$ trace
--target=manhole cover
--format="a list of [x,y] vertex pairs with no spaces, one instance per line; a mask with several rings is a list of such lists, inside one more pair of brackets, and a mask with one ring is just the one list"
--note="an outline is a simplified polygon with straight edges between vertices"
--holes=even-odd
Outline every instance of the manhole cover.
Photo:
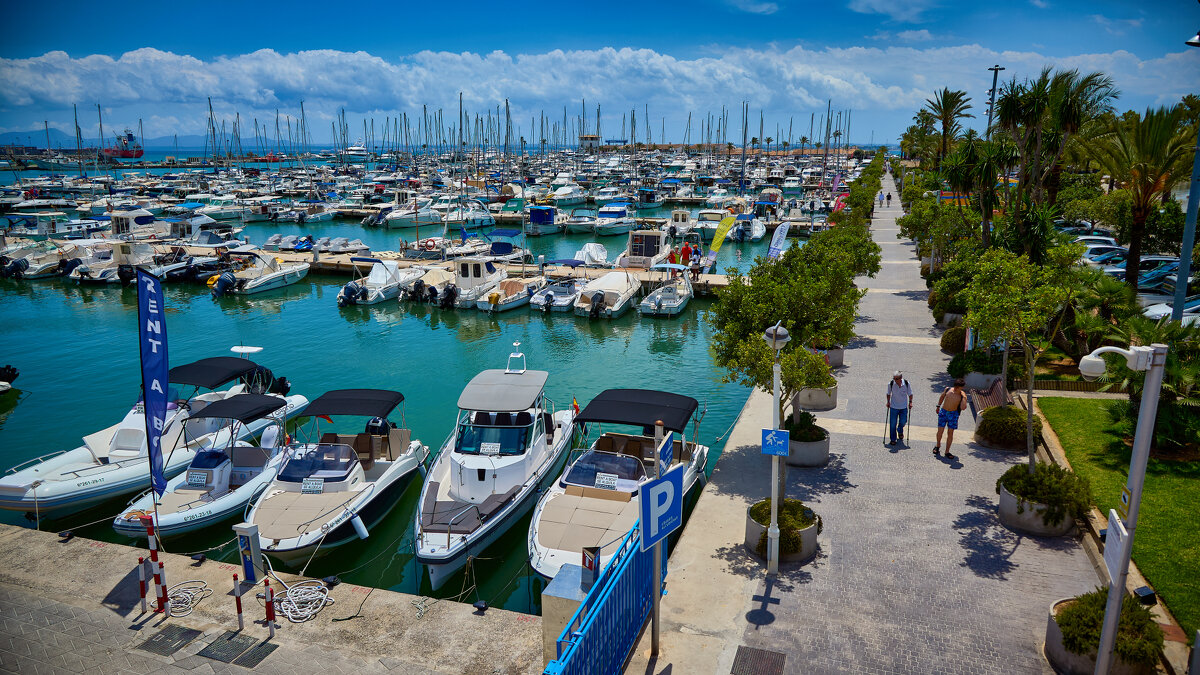
[[277,645],[273,643],[266,642],[262,642],[250,649],[233,661],[233,664],[248,668],[254,668],[271,653],[276,649]]
[[224,662],[230,663],[253,646],[257,641],[254,637],[237,633],[233,631],[227,631],[198,653],[200,656]]
[[786,654],[743,646],[739,646],[735,658],[731,671],[731,675],[783,675],[786,658]]
[[165,628],[142,644],[138,648],[145,651],[163,656],[170,656],[187,644],[201,635],[202,631],[172,625]]

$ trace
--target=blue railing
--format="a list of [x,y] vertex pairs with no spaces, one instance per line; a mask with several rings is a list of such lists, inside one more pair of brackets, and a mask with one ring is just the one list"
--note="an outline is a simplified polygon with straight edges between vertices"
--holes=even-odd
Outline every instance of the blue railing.
[[[620,672],[652,608],[653,578],[653,550],[641,551],[639,525],[635,524],[559,636],[557,643],[557,658],[545,666],[544,675],[580,675]],[[660,573],[665,580],[667,568],[667,557],[664,545]]]

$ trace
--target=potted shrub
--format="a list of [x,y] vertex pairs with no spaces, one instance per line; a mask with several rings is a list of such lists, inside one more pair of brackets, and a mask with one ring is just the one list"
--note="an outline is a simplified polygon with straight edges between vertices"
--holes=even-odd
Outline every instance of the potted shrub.
[[1086,479],[1056,464],[1037,463],[1032,470],[1025,464],[1016,465],[1007,470],[996,482],[996,490],[999,495],[999,520],[1007,527],[1039,536],[1063,536],[1074,530],[1075,520],[1084,518],[1092,502],[1090,486]]
[[[1097,655],[1108,593],[1106,589],[1099,588],[1077,597],[1060,600],[1052,605],[1047,622],[1045,646],[1045,657],[1057,671],[1069,675],[1090,675],[1095,671]],[[1114,675],[1136,675],[1154,673],[1163,645],[1163,632],[1154,620],[1150,610],[1127,595],[1123,602],[1110,673]]]
[[[806,562],[816,555],[818,544],[817,538],[823,527],[821,519],[812,509],[804,505],[802,501],[794,499],[783,499],[778,514],[778,521],[780,532],[780,562]],[[747,511],[745,544],[747,549],[761,558],[765,559],[767,550],[767,532],[770,522],[771,500],[768,498],[749,507]]]
[[[974,440],[981,445],[996,449],[1025,452],[1027,442],[1026,413],[1012,405],[1004,405],[985,409],[980,415],[974,436]],[[1043,436],[1040,416],[1034,414],[1034,443],[1040,442]]]
[[1002,353],[996,350],[972,349],[953,356],[946,370],[950,376],[956,378],[961,377],[965,379],[967,388],[974,389],[987,389],[995,380],[999,379],[1003,364]]
[[783,427],[789,432],[789,454],[786,460],[787,465],[806,467],[823,466],[829,462],[829,434],[825,429],[817,425],[815,416],[805,410],[794,410],[792,415],[783,421]]

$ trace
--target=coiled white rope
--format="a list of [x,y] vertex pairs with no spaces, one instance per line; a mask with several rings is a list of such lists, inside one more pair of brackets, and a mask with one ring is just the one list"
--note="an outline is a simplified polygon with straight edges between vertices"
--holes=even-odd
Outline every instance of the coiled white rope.
[[275,598],[278,612],[287,618],[291,623],[302,623],[314,618],[325,606],[334,604],[334,599],[329,597],[329,590],[321,580],[305,580],[290,586],[279,580],[284,586],[285,592]]
[[181,617],[189,615],[202,600],[212,594],[212,590],[205,582],[198,580],[188,580],[170,587],[167,593],[169,613],[171,617]]

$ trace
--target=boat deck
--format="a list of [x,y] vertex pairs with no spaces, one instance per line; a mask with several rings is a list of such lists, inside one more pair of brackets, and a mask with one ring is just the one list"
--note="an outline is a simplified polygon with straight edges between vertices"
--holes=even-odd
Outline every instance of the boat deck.
[[577,552],[586,547],[602,547],[601,556],[612,555],[638,519],[638,503],[629,499],[630,493],[568,486],[567,491],[550,499],[542,509],[538,523],[538,544],[547,549]]
[[288,539],[319,530],[324,523],[337,515],[336,510],[342,505],[356,498],[360,492],[341,491],[316,494],[305,494],[300,492],[284,491],[266,495],[256,508],[254,522],[258,525],[260,536],[266,539]]
[[447,485],[433,480],[426,491],[420,513],[422,531],[428,533],[468,534],[476,530],[493,515],[518,494],[521,487],[515,486],[504,493],[490,495],[481,503],[460,501],[450,497]]

